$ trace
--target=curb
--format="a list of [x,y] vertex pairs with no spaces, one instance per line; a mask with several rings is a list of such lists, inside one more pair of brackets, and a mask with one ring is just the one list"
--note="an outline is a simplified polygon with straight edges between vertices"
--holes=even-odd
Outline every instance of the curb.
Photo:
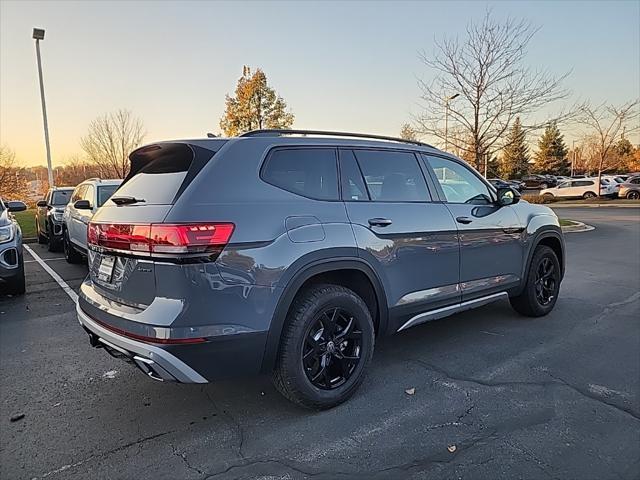
[[570,204],[561,204],[558,203],[554,204],[545,204],[551,208],[607,208],[611,207],[616,208],[640,208],[640,203],[636,204],[609,204],[605,203],[591,204],[578,204],[574,203]]
[[563,233],[579,233],[584,232],[591,231],[595,229],[595,227],[578,221],[570,220],[575,223],[575,225],[565,226],[561,227]]
[[29,237],[30,238],[24,238],[23,236],[22,243],[25,244],[30,244],[37,243],[38,241],[38,239],[34,237],[33,238]]

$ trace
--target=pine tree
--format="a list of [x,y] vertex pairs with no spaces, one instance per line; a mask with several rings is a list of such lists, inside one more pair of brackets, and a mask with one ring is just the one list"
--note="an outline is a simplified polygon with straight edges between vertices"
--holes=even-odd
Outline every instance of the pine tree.
[[522,127],[519,117],[516,117],[513,125],[507,137],[507,141],[502,153],[500,164],[500,175],[506,179],[519,179],[525,176],[529,173],[529,149],[526,143],[526,134]]
[[234,97],[227,95],[225,112],[220,121],[220,125],[226,136],[235,136],[253,129],[261,129],[290,128],[294,121],[294,115],[286,111],[286,104],[282,97],[278,96],[273,88],[268,85],[266,74],[259,68],[252,74],[250,68],[245,66],[243,70],[243,75],[238,81]]
[[553,122],[547,125],[543,134],[538,142],[538,149],[535,154],[535,168],[536,172],[541,174],[568,175],[570,172],[570,163],[567,156],[568,150],[564,143],[563,136],[555,123]]

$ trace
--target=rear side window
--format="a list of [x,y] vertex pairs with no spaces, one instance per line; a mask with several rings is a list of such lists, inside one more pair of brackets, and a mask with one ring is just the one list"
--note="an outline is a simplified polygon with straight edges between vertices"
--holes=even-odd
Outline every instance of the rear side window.
[[363,175],[370,198],[374,201],[395,202],[430,201],[430,196],[427,189],[426,183],[414,153],[378,150],[355,150],[354,152]]
[[262,170],[262,177],[264,181],[290,192],[314,199],[325,200],[338,200],[338,192],[336,158],[336,151],[332,148],[292,148],[288,149],[277,149],[271,152]]
[[118,189],[119,185],[109,185],[105,186],[98,186],[98,207],[102,206],[112,195]]

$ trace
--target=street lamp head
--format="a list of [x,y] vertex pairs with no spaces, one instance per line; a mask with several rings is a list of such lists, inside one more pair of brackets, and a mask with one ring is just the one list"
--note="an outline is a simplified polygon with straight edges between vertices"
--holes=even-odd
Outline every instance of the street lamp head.
[[45,35],[45,30],[43,29],[34,28],[32,38],[36,40],[43,40]]

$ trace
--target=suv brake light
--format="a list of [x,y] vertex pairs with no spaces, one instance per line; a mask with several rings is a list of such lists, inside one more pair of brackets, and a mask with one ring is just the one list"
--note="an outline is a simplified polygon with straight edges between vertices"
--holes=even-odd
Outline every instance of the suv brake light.
[[118,250],[146,256],[154,254],[168,255],[197,254],[212,254],[219,253],[228,242],[234,230],[234,224],[230,223],[161,224],[133,224],[95,223],[91,222],[88,227],[87,236],[88,245],[108,249]]

